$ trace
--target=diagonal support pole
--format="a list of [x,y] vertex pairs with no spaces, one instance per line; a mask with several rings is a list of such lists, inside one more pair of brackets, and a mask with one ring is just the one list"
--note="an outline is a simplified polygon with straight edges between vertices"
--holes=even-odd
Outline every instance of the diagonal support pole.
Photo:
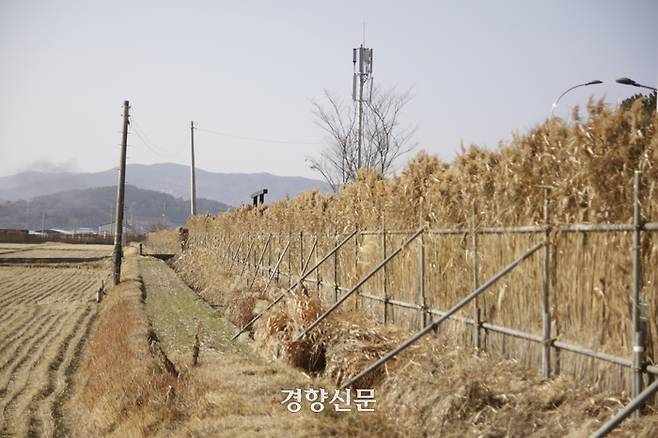
[[301,283],[323,263],[341,248],[353,237],[357,234],[357,231],[355,230],[328,253],[310,269],[304,273],[301,277],[284,292],[276,298],[263,310],[239,330],[230,340],[235,340],[238,336],[244,332],[267,312],[279,302],[291,291],[299,284]]
[[283,260],[285,255],[287,252],[290,246],[291,242],[292,241],[288,240],[275,265],[271,272],[271,273],[265,286],[262,290],[263,291],[267,290],[267,289],[273,278],[277,275],[277,271],[279,266]]
[[240,274],[241,277],[243,275],[246,268],[249,263],[249,257],[256,242],[257,238],[254,238],[250,244],[248,248],[248,250],[244,259],[243,260],[243,265]]
[[381,262],[365,276],[354,286],[335,303],[317,319],[298,335],[294,340],[295,342],[299,340],[314,328],[331,313],[336,309],[348,298],[357,291],[373,276],[390,261],[394,258],[407,246],[419,236],[423,234],[424,230],[420,229],[415,233],[400,246]]
[[234,253],[232,259],[231,257],[231,262],[229,266],[229,271],[231,270],[234,263],[237,258],[242,245],[244,239],[244,235],[242,235],[239,242],[237,247]]
[[258,274],[267,249],[270,243],[272,237],[271,233],[270,233],[260,256],[256,265],[255,270],[254,276],[249,284],[250,289],[253,285]]
[[300,272],[299,273],[300,276],[305,272],[307,268],[314,251],[317,245],[317,237],[316,237],[312,246],[304,263]]
[[620,424],[625,419],[635,411],[641,408],[651,397],[654,393],[658,392],[658,380],[657,380],[646,388],[618,413],[593,434],[591,438],[601,438],[606,436]]
[[542,247],[548,243],[544,241],[534,246],[524,254],[512,262],[499,272],[448,310],[446,313],[424,329],[418,332],[400,345],[382,357],[370,366],[353,377],[348,381],[341,385],[341,389],[345,389],[353,384],[366,375],[382,366],[385,363],[426,335],[434,330],[447,319],[485,291],[491,286]]
[[231,241],[229,241],[227,246],[226,249],[222,255],[222,258],[225,262],[231,253],[231,247],[233,242]]

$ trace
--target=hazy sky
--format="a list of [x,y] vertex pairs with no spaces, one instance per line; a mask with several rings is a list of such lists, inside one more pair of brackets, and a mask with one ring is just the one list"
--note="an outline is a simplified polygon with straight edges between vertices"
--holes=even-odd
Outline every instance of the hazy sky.
[[149,149],[134,135],[129,136],[129,163],[188,162],[189,120],[195,120],[201,128],[246,137],[298,142],[307,144],[282,144],[238,139],[196,131],[197,166],[209,170],[227,172],[269,172],[277,174],[313,176],[304,159],[320,153],[323,132],[315,125],[310,101],[329,89],[347,100],[351,99],[352,49],[362,42],[362,21],[366,22],[366,45],[374,48],[374,75],[377,84],[413,90],[414,97],[405,114],[406,122],[419,125],[416,137],[419,147],[450,161],[463,141],[493,148],[515,130],[524,131],[548,117],[553,100],[568,87],[597,78],[607,84],[578,89],[563,98],[556,113],[567,117],[575,104],[584,104],[591,94],[613,103],[639,90],[613,83],[623,75],[653,86],[658,82],[658,1],[335,1],[60,1],[0,0],[0,176],[54,164],[82,171],[104,170],[118,165],[122,102],[130,99],[136,126],[148,135],[155,151]]

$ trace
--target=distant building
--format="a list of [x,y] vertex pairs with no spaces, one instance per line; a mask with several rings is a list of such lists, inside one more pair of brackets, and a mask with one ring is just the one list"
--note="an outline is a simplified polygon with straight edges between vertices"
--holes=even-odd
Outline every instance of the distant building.
[[86,227],[80,227],[82,228],[75,229],[73,233],[75,234],[73,235],[95,235],[98,233],[94,229]]
[[[114,235],[116,226],[114,222],[103,224],[98,226],[97,234],[103,237],[112,236]],[[131,226],[124,222],[124,234],[137,234],[135,229]]]
[[12,242],[21,243],[27,240],[28,234],[28,230],[12,229],[0,229],[0,241],[5,242]]
[[44,229],[42,230],[30,230],[29,233],[30,235],[47,236],[52,236],[62,235],[66,234],[64,233],[60,230],[48,229]]

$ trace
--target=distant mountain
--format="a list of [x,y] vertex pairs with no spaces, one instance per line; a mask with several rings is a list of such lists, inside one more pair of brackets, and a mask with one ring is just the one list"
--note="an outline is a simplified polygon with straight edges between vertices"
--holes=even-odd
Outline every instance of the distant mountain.
[[[77,190],[73,190],[35,197],[28,201],[7,201],[0,204],[0,228],[12,228],[41,229],[43,223],[46,229],[51,228],[69,229],[90,228],[96,230],[101,226],[113,222],[116,197],[116,186]],[[190,212],[190,201],[160,192],[140,189],[127,184],[125,195],[125,221],[139,231],[145,231],[156,225],[163,225],[169,227],[185,224]],[[202,198],[197,198],[197,214],[209,213],[216,214],[229,208],[226,204]]]
[[[302,192],[315,189],[325,192],[331,189],[323,181],[299,177],[278,176],[267,173],[216,173],[198,169],[196,173],[197,189],[197,196],[215,200],[235,207],[250,202],[249,195],[264,188],[268,189],[266,203],[282,199],[287,195],[294,197]],[[10,176],[0,177],[0,201],[26,199],[68,190],[110,186],[117,184],[117,170],[113,169],[107,171],[92,173],[77,173],[59,172],[55,173],[25,172]],[[152,165],[128,164],[126,172],[127,183],[143,189],[159,191],[189,200],[189,167],[179,164],[165,163]]]

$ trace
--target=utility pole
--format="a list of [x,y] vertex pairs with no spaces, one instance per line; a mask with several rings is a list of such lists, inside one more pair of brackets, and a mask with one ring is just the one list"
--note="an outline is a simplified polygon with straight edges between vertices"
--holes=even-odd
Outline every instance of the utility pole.
[[[357,171],[362,167],[363,124],[363,103],[371,101],[372,93],[372,71],[373,49],[365,48],[363,44],[358,48],[353,48],[353,63],[354,67],[352,96],[354,101],[358,102],[359,107],[358,133]],[[370,91],[368,96],[364,97],[363,91],[365,83],[370,79]],[[357,73],[357,59],[359,65]],[[357,80],[358,82],[358,95],[357,92]]]
[[194,123],[195,122],[191,121],[191,166],[190,170],[191,182],[191,214],[193,217],[196,213],[196,198],[195,175],[195,164],[194,141]]
[[119,166],[119,171],[117,193],[116,210],[115,231],[113,257],[113,285],[119,284],[120,280],[122,252],[123,223],[124,209],[125,174],[128,126],[129,124],[129,101],[124,101],[123,124],[120,161]]

